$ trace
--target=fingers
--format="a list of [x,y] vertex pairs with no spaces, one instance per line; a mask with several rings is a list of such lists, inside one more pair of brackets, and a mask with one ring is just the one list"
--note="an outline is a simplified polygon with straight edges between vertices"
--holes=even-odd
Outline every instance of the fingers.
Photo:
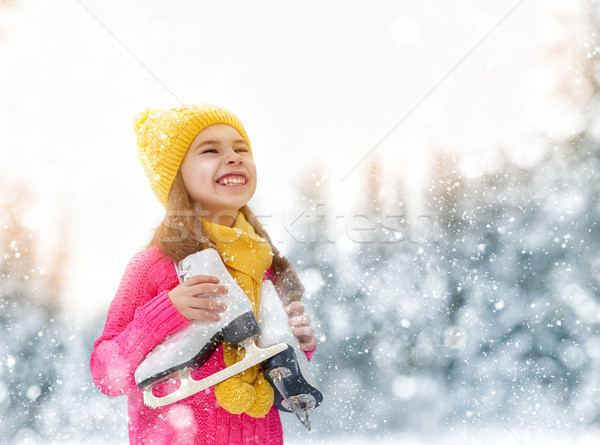
[[314,337],[314,329],[310,326],[304,326],[302,327],[294,327],[293,326],[292,331],[297,338],[298,338],[300,342],[308,340],[308,338],[310,338]]
[[208,275],[196,275],[185,281],[182,285],[188,288],[192,293],[192,295],[197,296],[203,295],[207,296],[210,294],[224,294],[228,292],[227,286],[217,284],[220,282],[219,277]]
[[227,287],[219,284],[219,278],[211,275],[196,275],[185,281],[169,292],[169,296],[176,309],[188,320],[196,319],[210,321],[220,321],[219,314],[225,311],[227,307],[225,303],[219,301],[219,297],[227,293],[228,291]]
[[307,326],[311,324],[311,317],[305,314],[304,315],[294,316],[289,317],[288,322],[290,326],[294,327]]
[[311,324],[311,318],[305,312],[305,308],[302,302],[297,301],[291,303],[285,308],[289,318],[288,321],[292,331],[300,343],[300,348],[304,351],[313,351],[316,347],[316,340],[314,334],[314,330]]
[[217,296],[219,294],[225,294],[228,292],[228,288],[226,286],[215,284],[204,283],[198,284],[189,287],[190,295],[197,297],[204,297],[208,298]]
[[312,351],[317,348],[316,347],[316,339],[312,336],[310,339],[305,342],[300,342],[300,346],[301,350],[306,351]]
[[184,311],[183,315],[188,319],[197,319],[209,321],[220,321],[220,313],[224,312],[227,308],[225,304],[212,298],[208,298],[188,297],[185,302]]
[[218,284],[220,281],[218,277],[210,275],[195,275],[190,278],[182,283],[184,285],[189,286],[193,286],[198,284],[207,283],[211,283]]
[[305,326],[301,327],[296,327],[292,328],[292,331],[298,340],[300,347],[303,351],[313,351],[316,347],[316,341],[314,333],[312,326]]
[[212,298],[194,297],[190,297],[187,303],[189,307],[193,309],[198,309],[207,311],[218,312],[216,313],[224,312],[227,308],[226,304],[218,300]]
[[304,314],[305,311],[303,303],[298,301],[295,301],[286,306],[286,313],[287,313],[289,317],[296,316]]
[[295,301],[286,306],[286,311],[289,317],[288,322],[291,327],[310,326],[311,322],[311,318],[305,313],[305,309],[303,303],[298,301]]

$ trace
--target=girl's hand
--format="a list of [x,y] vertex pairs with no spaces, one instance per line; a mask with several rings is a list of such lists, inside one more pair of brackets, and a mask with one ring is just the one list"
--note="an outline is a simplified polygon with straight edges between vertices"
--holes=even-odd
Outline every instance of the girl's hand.
[[298,339],[301,349],[305,351],[313,351],[316,347],[316,341],[310,317],[305,312],[303,303],[297,301],[291,303],[285,308],[289,318],[289,324],[294,334]]
[[188,320],[195,319],[209,321],[219,321],[220,317],[218,314],[226,310],[227,306],[216,298],[228,292],[227,287],[218,284],[220,280],[216,277],[207,275],[196,275],[171,290],[168,294],[171,301],[180,314]]

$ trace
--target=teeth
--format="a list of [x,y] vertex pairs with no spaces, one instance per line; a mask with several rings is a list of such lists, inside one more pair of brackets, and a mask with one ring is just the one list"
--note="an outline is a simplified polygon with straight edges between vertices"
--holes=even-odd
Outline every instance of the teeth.
[[219,181],[220,184],[227,185],[241,185],[246,183],[246,181],[244,177],[238,176],[229,176]]

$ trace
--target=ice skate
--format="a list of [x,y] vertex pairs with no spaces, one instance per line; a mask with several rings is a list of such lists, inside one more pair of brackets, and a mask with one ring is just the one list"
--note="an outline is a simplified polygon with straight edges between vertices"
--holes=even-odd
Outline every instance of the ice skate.
[[257,340],[259,347],[264,348],[284,342],[287,346],[286,350],[270,358],[263,364],[265,376],[275,389],[275,397],[274,404],[280,410],[294,413],[306,428],[310,430],[311,428],[308,412],[319,405],[323,398],[315,379],[310,371],[308,361],[288,323],[288,316],[282,303],[271,281],[265,280],[261,288],[260,306],[258,319],[262,331]]
[[[206,249],[184,258],[176,267],[181,282],[199,274],[217,276],[220,280],[220,284],[226,286],[229,291],[219,299],[228,306],[218,322],[199,320],[193,320],[184,328],[169,336],[160,344],[150,352],[134,373],[137,386],[144,390],[144,403],[152,407],[164,406],[183,399],[223,381],[285,350],[287,345],[280,342],[263,349],[256,346],[254,339],[261,331],[248,298],[227,270],[216,250]],[[243,360],[202,380],[194,380],[190,374],[206,362],[222,341],[226,341],[230,345],[245,348],[245,356]],[[153,394],[153,387],[178,377],[182,382],[177,390],[163,397],[158,397]]]

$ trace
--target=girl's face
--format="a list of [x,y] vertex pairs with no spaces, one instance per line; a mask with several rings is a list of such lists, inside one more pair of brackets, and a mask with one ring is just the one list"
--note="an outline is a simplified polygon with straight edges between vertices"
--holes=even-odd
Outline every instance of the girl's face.
[[198,134],[191,144],[180,166],[184,183],[192,201],[201,204],[203,219],[217,223],[231,225],[237,215],[238,210],[248,202],[255,192],[257,183],[256,168],[247,144],[236,129],[226,124],[215,124],[206,128]]

